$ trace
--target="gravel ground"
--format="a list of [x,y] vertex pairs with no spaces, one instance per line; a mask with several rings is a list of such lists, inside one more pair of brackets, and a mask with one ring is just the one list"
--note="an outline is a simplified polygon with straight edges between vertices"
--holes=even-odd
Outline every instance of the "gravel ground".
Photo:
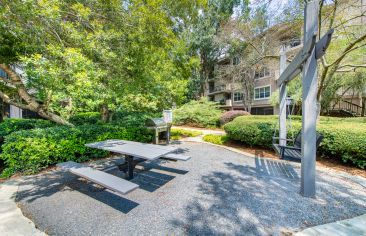
[[[365,187],[344,176],[336,173],[318,171],[317,180],[317,199],[302,198],[298,193],[300,184],[299,165],[280,161],[249,157],[218,147],[201,143],[184,143],[179,145],[193,158],[186,162],[164,162],[143,164],[144,170],[137,171],[134,182],[139,184],[140,188],[124,196],[119,196],[68,173],[55,171],[25,178],[18,191],[17,200],[24,214],[33,220],[38,228],[51,235],[219,235],[224,234],[235,235],[277,235],[283,230],[297,230],[311,226],[354,217],[366,213],[366,194]],[[102,162],[101,166],[109,166],[113,161]],[[116,169],[109,172],[120,175]]]

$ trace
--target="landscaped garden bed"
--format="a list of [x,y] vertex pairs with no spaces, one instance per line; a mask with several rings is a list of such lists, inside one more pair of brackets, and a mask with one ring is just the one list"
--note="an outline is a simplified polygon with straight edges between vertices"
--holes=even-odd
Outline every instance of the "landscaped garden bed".
[[153,136],[152,132],[145,128],[145,121],[147,117],[151,117],[156,114],[140,113],[126,113],[116,114],[114,119],[109,123],[103,123],[100,119],[100,114],[94,112],[79,114],[70,118],[70,121],[76,126],[69,126],[57,125],[49,121],[36,119],[7,119],[0,124],[0,134],[3,141],[1,148],[2,152],[0,158],[3,162],[3,170],[1,176],[8,177],[17,172],[28,174],[36,173],[43,169],[55,164],[66,161],[72,161],[81,162],[96,158],[106,157],[109,152],[92,149],[85,146],[86,143],[101,141],[109,139],[121,139],[142,142],[151,142]]

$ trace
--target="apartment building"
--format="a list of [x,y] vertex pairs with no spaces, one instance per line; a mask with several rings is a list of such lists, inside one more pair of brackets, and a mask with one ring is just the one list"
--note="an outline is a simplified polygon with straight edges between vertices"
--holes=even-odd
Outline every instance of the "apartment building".
[[[239,57],[224,57],[220,60],[219,60],[214,70],[214,76],[207,81],[206,91],[206,95],[210,101],[214,101],[218,103],[220,108],[227,110],[243,110],[244,108],[243,98],[248,95],[244,93],[243,83],[234,79],[231,73],[235,68],[236,66],[240,66],[241,60]],[[253,87],[253,97],[251,107],[251,113],[259,115],[272,115],[278,113],[278,106],[271,104],[271,96],[278,88],[277,81],[280,75],[279,58],[277,59],[266,60],[259,69],[254,72]],[[295,55],[302,46],[301,44],[301,40],[295,38],[287,41],[282,44],[282,47],[285,47],[289,57]],[[279,57],[280,48],[278,48],[277,53]]]
[[[261,67],[255,73],[253,81],[253,97],[251,105],[251,113],[262,115],[278,114],[278,106],[271,104],[271,98],[274,92],[278,90],[277,81],[280,75],[280,65],[279,56],[281,48],[285,49],[288,58],[290,61],[302,47],[301,37],[295,33],[290,33],[286,35],[285,31],[291,31],[291,26],[277,25],[268,30],[277,33],[273,34],[280,43],[274,51],[278,58],[268,60],[262,63]],[[209,100],[217,102],[222,109],[229,110],[243,110],[244,106],[243,99],[248,95],[244,93],[243,83],[234,79],[231,73],[236,66],[240,66],[241,58],[224,55],[217,63],[214,70],[213,77],[207,81],[205,94]],[[365,16],[357,17],[366,10],[366,0],[342,0],[339,6],[344,14],[345,19],[338,19],[344,21],[349,18],[354,20],[347,21],[347,26],[358,26],[366,25],[366,20]],[[343,87],[337,94],[332,105],[335,110],[338,109],[360,115],[362,103],[362,96],[351,90],[345,92]],[[366,95],[366,87],[364,93]],[[366,61],[366,55],[364,57]]]

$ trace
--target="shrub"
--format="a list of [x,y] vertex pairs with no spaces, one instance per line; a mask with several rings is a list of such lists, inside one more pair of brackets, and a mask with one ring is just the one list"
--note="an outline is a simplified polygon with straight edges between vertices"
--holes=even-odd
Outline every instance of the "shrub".
[[40,119],[15,119],[11,118],[13,119],[6,119],[2,122],[0,124],[0,146],[3,141],[4,136],[5,136],[14,132],[22,130],[27,130],[37,128],[43,128],[50,127],[55,125],[55,123],[46,120]]
[[203,137],[203,139],[205,142],[209,142],[214,144],[221,145],[225,144],[228,140],[229,142],[229,137],[225,135],[220,135],[208,134]]
[[173,123],[177,125],[188,125],[198,127],[215,127],[219,125],[219,119],[222,112],[217,106],[215,102],[210,102],[206,99],[202,99],[198,101],[191,101],[187,103],[173,112],[173,119],[174,119]]
[[245,111],[235,110],[231,111],[228,111],[222,114],[220,118],[220,123],[221,125],[225,125],[226,123],[230,122],[236,118],[237,117],[246,115],[250,115],[250,113]]
[[15,132],[5,137],[5,142],[3,145],[3,152],[0,156],[4,161],[7,169],[3,171],[3,175],[10,175],[16,172],[21,172],[27,174],[35,173],[53,164],[70,160],[80,162],[95,158],[106,156],[107,152],[86,147],[86,143],[94,142],[109,139],[118,139],[131,140],[143,142],[152,141],[152,134],[147,129],[137,128],[128,128],[112,125],[83,125],[85,126],[74,127],[58,126],[49,128],[28,130]]
[[89,124],[96,124],[101,122],[101,114],[98,112],[86,112],[84,113],[79,113],[74,115],[69,118],[69,122],[77,126]]
[[162,117],[162,113],[158,113],[140,112],[122,112],[120,111],[113,114],[112,119],[112,123],[116,124],[120,126],[129,127],[145,127],[145,121],[150,118],[158,118]]
[[[335,158],[343,161],[344,162],[350,162],[359,167],[364,169],[366,166],[366,125],[363,119],[358,118],[352,119],[321,117],[320,122],[317,126],[317,131],[325,137],[318,150],[320,155],[331,158]],[[244,117],[239,117],[224,126],[225,131],[230,139],[237,140],[242,142],[250,146],[255,146],[272,147],[272,137],[277,128],[277,116],[246,116]],[[297,119],[296,116],[292,123],[292,130],[288,130],[288,138],[290,138],[292,132],[296,135],[301,128],[301,119]]]
[[[129,127],[144,127],[145,125],[145,121],[149,118],[157,117],[161,117],[163,115],[161,114],[141,112],[127,112],[117,111],[119,112],[112,113],[112,118],[110,122],[108,123],[117,124],[118,126]],[[69,121],[73,124],[77,126],[89,124],[97,124],[101,125],[103,124],[101,120],[101,114],[98,112],[88,112],[84,113],[80,113],[73,116],[69,118]]]
[[171,131],[170,136],[171,134],[171,139],[176,140],[178,140],[182,138],[183,137],[196,137],[202,134],[202,132],[198,131],[187,130],[183,129],[179,129],[173,128]]

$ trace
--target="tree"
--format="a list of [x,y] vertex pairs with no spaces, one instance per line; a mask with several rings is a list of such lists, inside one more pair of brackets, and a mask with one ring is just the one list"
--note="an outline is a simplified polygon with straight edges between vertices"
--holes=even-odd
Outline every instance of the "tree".
[[356,0],[351,0],[347,2],[343,1],[333,0],[332,4],[326,6],[325,1],[321,1],[321,14],[319,14],[320,22],[318,35],[321,36],[323,32],[332,28],[336,29],[332,41],[326,54],[321,60],[321,66],[319,78],[319,85],[317,98],[321,102],[323,111],[328,109],[329,99],[334,99],[334,97],[325,95],[330,92],[328,90],[334,90],[333,95],[336,91],[332,85],[336,84],[334,80],[336,74],[343,74],[349,72],[354,72],[362,68],[366,68],[366,65],[363,56],[366,52],[366,33],[363,23],[366,11],[362,6],[362,1]]
[[199,53],[200,61],[200,71],[196,74],[199,75],[200,87],[200,96],[204,95],[204,91],[207,90],[206,86],[209,78],[213,76],[214,66],[218,58],[223,52],[224,48],[215,39],[221,29],[221,26],[225,24],[232,16],[235,8],[239,10],[240,13],[243,17],[249,14],[249,0],[210,0],[205,8],[203,8],[196,22],[193,27],[191,36],[190,37],[192,50]]
[[243,100],[243,106],[245,110],[250,112],[254,96],[254,82],[256,74],[263,70],[269,65],[274,64],[277,66],[279,59],[279,48],[283,42],[299,36],[301,31],[301,25],[296,22],[289,25],[284,23],[269,27],[269,16],[267,5],[261,5],[257,8],[252,10],[250,18],[241,18],[232,20],[223,26],[221,31],[217,37],[217,40],[228,48],[228,55],[232,57],[240,57],[240,64],[227,66],[224,72],[227,78],[231,78],[230,83],[241,85],[237,89],[242,89],[244,95]]
[[[36,112],[41,116],[61,124],[71,125],[65,119],[73,113],[80,111],[101,110],[104,121],[108,121],[116,110],[121,109],[158,110],[183,101],[187,83],[191,71],[197,64],[195,58],[188,54],[188,46],[185,42],[177,22],[184,19],[192,19],[197,15],[188,1],[139,0],[123,1],[115,0],[103,1],[99,0],[63,1],[49,0],[39,1],[33,0],[25,2],[5,0],[0,3],[0,67],[8,75],[2,78],[0,97],[7,103]],[[24,73],[20,74],[20,68]]]

